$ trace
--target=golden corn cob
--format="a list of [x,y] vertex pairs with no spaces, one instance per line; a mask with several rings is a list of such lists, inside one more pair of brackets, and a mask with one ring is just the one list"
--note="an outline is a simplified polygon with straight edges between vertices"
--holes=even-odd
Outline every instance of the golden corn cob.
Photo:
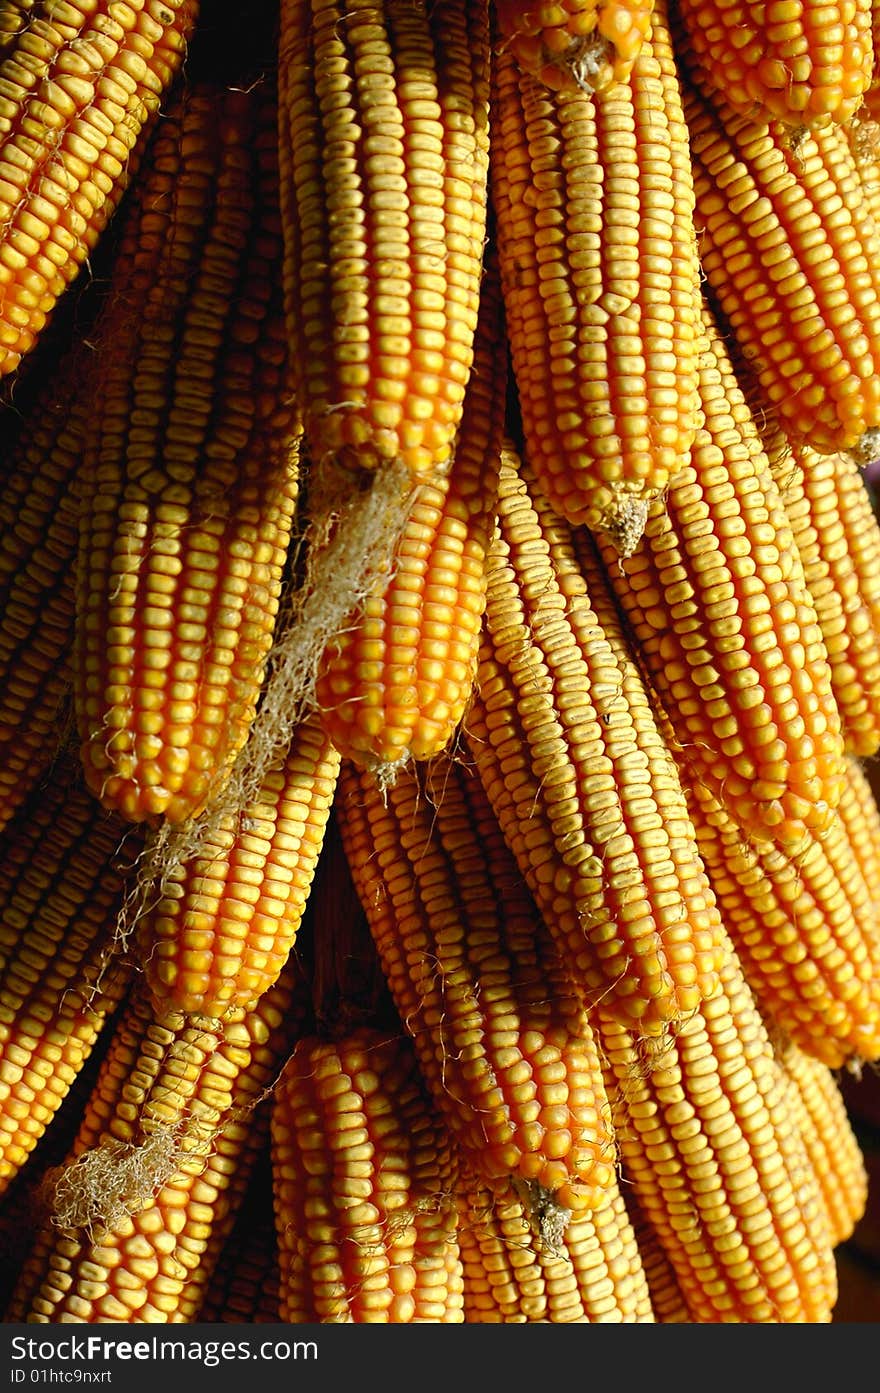
[[427,771],[407,769],[384,795],[374,777],[343,766],[336,812],[348,860],[401,1022],[412,1039],[421,1074],[438,1110],[476,1175],[494,1185],[515,1177],[547,1209],[581,1212],[601,1206],[614,1183],[615,1151],[600,1064],[588,1018],[510,854],[476,774],[454,758],[440,756]]
[[616,1181],[597,1210],[572,1217],[561,1232],[550,1235],[533,1224],[515,1184],[492,1191],[471,1178],[462,1184],[458,1233],[464,1272],[464,1314],[466,1323],[653,1323],[654,1317],[640,1254],[622,1195]]
[[699,295],[693,189],[681,95],[665,18],[665,0],[657,0],[651,30],[628,80],[596,94],[548,92],[536,78],[518,71],[513,55],[501,48],[493,70],[493,130],[490,169],[509,343],[522,415],[526,454],[551,504],[568,522],[613,529],[624,552],[638,538],[646,500],[659,495],[676,472],[696,432]]
[[598,91],[613,83],[626,81],[650,28],[654,0],[543,0],[494,0],[499,42],[512,52],[521,68],[534,74],[550,89]]
[[186,1286],[204,1258],[215,1226],[226,1223],[229,1192],[252,1128],[250,1112],[278,1073],[300,1027],[293,1003],[293,974],[288,972],[265,994],[252,1012],[237,1011],[224,1023],[186,1024],[178,1014],[156,1017],[144,991],[134,995],[118,1024],[70,1157],[55,1175],[47,1177],[50,1211],[23,1266],[5,1318],[15,1321],[99,1323],[177,1323]]
[[829,663],[832,687],[848,753],[866,758],[880,751],[880,525],[858,464],[846,453],[820,455],[805,445],[796,450],[768,451],[773,474],[779,486],[803,566],[805,579],[815,609]]
[[99,808],[81,782],[77,758],[65,751],[45,788],[37,789],[6,828],[0,849],[0,1181],[2,1194],[52,1123],[106,1023],[121,1001],[132,974],[117,950],[113,932],[126,887],[121,862],[126,856],[124,823]]
[[830,4],[816,0],[768,5],[759,0],[678,0],[678,15],[687,40],[689,73],[713,100],[717,93],[734,109],[751,120],[776,119],[796,129],[829,120],[842,124],[856,112],[873,77],[872,0],[837,0]]
[[[601,544],[608,575],[671,726],[670,740],[686,771],[684,777],[711,790],[752,838],[798,844],[809,831],[819,834],[829,825],[842,791],[845,774],[844,741],[822,634],[783,504],[749,408],[739,389],[722,339],[707,316],[699,374],[703,421],[689,458],[663,500],[651,506],[642,543],[628,559],[621,560],[610,542]],[[582,550],[590,546],[589,537],[580,537]]]
[[827,1212],[831,1241],[835,1246],[848,1240],[865,1213],[868,1195],[868,1178],[863,1156],[842,1096],[833,1076],[826,1066],[785,1037],[773,1038],[776,1055],[791,1088],[791,1106],[797,1118],[806,1150],[816,1174]]
[[105,228],[129,182],[146,129],[156,118],[166,93],[181,66],[199,10],[198,0],[130,0],[123,8],[107,0],[40,1],[12,6],[0,36],[0,374],[9,374],[37,340],[60,295],[74,279]]
[[788,1088],[760,1016],[731,949],[724,966],[722,990],[685,1021],[664,1047],[646,1056],[636,1036],[598,1006],[597,1025],[608,1062],[609,1087],[626,1175],[673,1268],[693,1322],[820,1323],[829,1321],[837,1293],[831,1241],[821,1195],[788,1102]]
[[689,129],[702,267],[710,292],[720,305],[741,353],[757,378],[768,414],[777,418],[794,443],[806,442],[822,453],[852,451],[865,461],[875,452],[880,411],[880,238],[846,134],[832,122],[791,141],[779,123],[761,123],[736,115],[720,96],[711,105],[692,87],[684,87],[684,109]]
[[505,405],[506,365],[498,350],[503,338],[497,259],[490,254],[483,282],[472,373],[468,383],[451,472],[445,477],[421,484],[391,560],[391,572],[380,576],[324,652],[315,687],[315,702],[338,752],[362,766],[386,770],[388,777],[407,759],[427,760],[449,742],[470,696],[476,666],[481,619],[485,601],[485,555],[491,530]]
[[108,350],[97,373],[81,505],[75,655],[75,699],[86,777],[96,796],[131,820],[188,819],[218,791],[251,726],[274,629],[297,488],[298,418],[287,393],[286,347],[280,284],[281,247],[274,95],[270,78],[245,88],[205,82],[188,86],[156,130],[120,245],[120,276],[96,330]]
[[449,1136],[424,1099],[409,1041],[366,1026],[333,1043],[310,1035],[298,1041],[274,1095],[271,1122],[274,1203],[280,1267],[280,1313],[284,1323],[460,1323],[463,1319],[462,1273],[456,1231],[456,1164]]
[[821,837],[812,837],[792,856],[777,847],[750,843],[708,791],[695,783],[688,791],[699,847],[717,900],[746,977],[763,1010],[805,1050],[835,1069],[850,1060],[873,1060],[880,1057],[880,936],[876,924],[876,909],[839,815]]
[[311,887],[332,803],[340,761],[314,715],[301,722],[285,758],[266,774],[258,798],[226,816],[196,854],[174,866],[162,881],[159,900],[148,904],[136,927],[138,953],[156,1010],[179,1010],[185,1014],[218,1017],[237,1007],[251,1007],[275,981],[294,947]]
[[278,55],[281,172],[285,246],[284,289],[297,390],[302,400],[310,455],[317,464],[332,456],[358,470],[400,461],[418,477],[446,470],[451,458],[473,356],[486,219],[489,43],[487,6],[479,0],[450,0],[428,6],[423,0],[387,0],[378,6],[365,0],[281,0]]
[[651,700],[624,640],[613,602],[596,557],[593,567],[575,560],[569,528],[553,514],[510,448],[502,458],[498,527],[489,558],[487,609],[475,698],[466,720],[467,743],[507,841],[575,981],[592,1004],[608,996],[623,1019],[644,1033],[659,1034],[692,1011],[717,988],[721,958],[720,917],[701,863],[676,766],[660,732]]

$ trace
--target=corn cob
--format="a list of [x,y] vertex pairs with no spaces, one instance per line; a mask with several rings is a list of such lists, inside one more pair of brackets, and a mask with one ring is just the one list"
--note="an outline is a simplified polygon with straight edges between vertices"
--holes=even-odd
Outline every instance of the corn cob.
[[771,846],[750,843],[707,791],[696,785],[688,791],[700,849],[716,897],[745,974],[764,1011],[806,1051],[834,1069],[849,1061],[880,1058],[880,939],[875,926],[875,907],[839,816],[820,838],[810,838],[795,856]]
[[608,1082],[626,1175],[674,1270],[693,1321],[700,1323],[738,1322],[755,1323],[828,1322],[837,1295],[830,1236],[821,1194],[789,1106],[786,1080],[775,1061],[768,1035],[731,949],[724,966],[722,990],[684,1022],[674,1038],[647,1060],[635,1036],[599,1006],[596,1022],[608,1061]]
[[486,221],[489,44],[487,7],[478,0],[449,0],[429,6],[422,0],[386,0],[380,7],[363,0],[282,0],[279,45],[280,147],[285,248],[284,289],[297,390],[302,400],[310,455],[316,463],[333,456],[357,470],[402,461],[417,477],[447,470],[472,362]]
[[416,769],[404,772],[384,796],[374,777],[345,765],[340,778],[337,815],[348,860],[401,1022],[412,1040],[422,1077],[437,1108],[476,1175],[495,1186],[513,1177],[536,1196],[545,1210],[580,1212],[602,1206],[614,1183],[615,1154],[600,1064],[588,1018],[508,851],[477,776],[451,757],[438,757],[428,774]]
[[10,373],[35,344],[59,296],[74,279],[105,228],[136,168],[140,147],[183,60],[200,7],[196,0],[131,0],[124,8],[105,0],[73,0],[60,6],[52,0],[37,0],[9,14],[0,39],[0,375]]
[[491,257],[484,276],[474,355],[451,472],[443,478],[421,485],[394,551],[390,573],[379,576],[362,604],[352,613],[323,655],[315,687],[315,701],[338,752],[364,766],[386,768],[388,775],[409,758],[426,760],[446,747],[465,708],[473,683],[485,595],[485,554],[490,534],[505,401],[506,372],[497,350],[503,335],[496,257]]
[[577,985],[593,1003],[609,994],[621,1016],[645,1033],[659,1034],[693,1010],[716,989],[721,958],[720,918],[699,857],[677,770],[659,729],[650,698],[624,642],[613,602],[599,567],[575,561],[569,529],[549,509],[510,448],[502,458],[498,527],[489,555],[487,607],[475,698],[466,720],[467,743],[507,841]]
[[792,1109],[797,1117],[807,1153],[817,1177],[827,1212],[831,1241],[835,1246],[849,1239],[867,1209],[868,1179],[863,1156],[842,1096],[831,1072],[819,1061],[796,1046],[789,1038],[773,1039],[777,1057],[790,1086]]
[[[810,832],[820,834],[829,825],[842,791],[845,774],[844,739],[822,635],[781,497],[721,338],[707,317],[700,369],[700,395],[703,421],[689,459],[663,500],[651,506],[642,543],[630,558],[620,561],[611,542],[601,544],[608,575],[671,726],[670,740],[691,779],[710,789],[752,838],[797,844]],[[576,543],[583,551],[591,546],[584,535]]]
[[46,1178],[50,1209],[24,1265],[5,1318],[13,1321],[101,1323],[177,1323],[182,1296],[209,1248],[214,1227],[226,1223],[229,1192],[251,1129],[250,1112],[279,1071],[299,1027],[296,1013],[292,1011],[294,976],[288,972],[263,996],[253,1012],[237,1012],[223,1024],[186,1024],[179,1015],[156,1016],[144,992],[136,993],[120,1019],[70,1157],[57,1173]]
[[298,1041],[274,1096],[271,1123],[274,1203],[280,1267],[280,1306],[282,1322],[359,1323],[462,1322],[462,1276],[456,1231],[456,1165],[449,1138],[424,1099],[409,1042],[363,1026],[336,1043],[309,1036]]
[[560,3],[536,3],[532,0],[496,0],[495,7],[499,41],[511,51],[521,69],[532,73],[549,88],[592,92],[604,89],[612,83],[627,81],[650,28],[654,0],[564,0]]
[[281,232],[278,200],[274,94],[269,78],[246,89],[205,82],[186,88],[157,130],[120,245],[121,279],[99,319],[98,337],[108,348],[97,376],[81,506],[75,651],[75,701],[87,781],[97,796],[132,820],[182,821],[198,812],[221,785],[251,726],[274,628],[297,488],[298,420],[286,392],[286,349],[280,285]]
[[697,387],[698,267],[692,181],[679,84],[666,25],[664,4],[657,0],[650,33],[627,81],[596,94],[548,92],[533,76],[519,73],[513,55],[501,49],[493,71],[493,133],[490,168],[509,342],[522,416],[526,454],[552,506],[570,522],[612,529],[625,551],[638,537],[646,499],[659,495],[676,472],[696,430]]
[[121,1000],[132,973],[114,946],[114,925],[125,892],[120,860],[126,829],[120,820],[103,812],[80,783],[78,761],[67,751],[60,759],[46,788],[37,790],[6,829],[0,854],[0,1183],[1,1195],[36,1147],[84,1065],[106,1021]]
[[850,455],[839,453],[822,456],[805,446],[798,449],[769,452],[771,467],[781,491],[828,656],[832,686],[848,753],[865,758],[880,751],[880,526],[860,469]]
[[464,1271],[464,1314],[466,1323],[654,1323],[650,1297],[634,1233],[616,1180],[597,1210],[572,1217],[561,1233],[550,1237],[533,1226],[515,1184],[493,1191],[472,1180],[462,1186],[458,1235]]
[[802,3],[769,5],[755,0],[678,0],[678,14],[687,41],[689,73],[712,101],[719,93],[731,107],[749,120],[775,119],[795,129],[830,120],[842,125],[858,108],[874,74],[871,0],[836,0],[832,5],[809,0]]
[[137,920],[137,951],[157,1010],[178,1010],[187,1015],[222,1017],[231,1009],[252,1006],[277,978],[292,951],[312,885],[339,769],[339,758],[314,716],[302,722],[284,759],[266,775],[258,799],[227,815],[195,856],[174,866],[163,880],[160,898]]
[[794,443],[810,443],[819,452],[852,451],[863,461],[873,457],[880,411],[880,239],[846,134],[833,122],[790,140],[778,123],[760,123],[737,116],[720,96],[710,105],[693,87],[684,87],[684,109],[689,129],[702,267],[711,295],[718,302],[741,352],[758,381],[768,413],[776,418]]

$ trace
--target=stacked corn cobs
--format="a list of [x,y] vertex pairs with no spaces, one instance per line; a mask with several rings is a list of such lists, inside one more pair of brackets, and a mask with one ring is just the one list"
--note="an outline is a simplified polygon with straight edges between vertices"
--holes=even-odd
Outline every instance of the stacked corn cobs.
[[880,818],[868,775],[880,744],[880,531],[863,471],[880,453],[880,91],[869,0],[790,6],[655,1],[281,0],[244,7],[207,0],[0,2],[0,1212],[7,1322],[829,1322],[838,1296],[835,1249],[851,1237],[867,1205],[865,1159],[838,1086],[880,1060]]

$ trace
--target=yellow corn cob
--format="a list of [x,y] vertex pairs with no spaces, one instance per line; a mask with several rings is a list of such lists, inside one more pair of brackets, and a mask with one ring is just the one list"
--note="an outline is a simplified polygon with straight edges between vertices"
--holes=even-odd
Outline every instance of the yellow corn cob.
[[608,575],[672,728],[670,738],[690,781],[702,782],[723,803],[751,837],[795,844],[828,826],[841,795],[845,773],[844,739],[822,635],[783,503],[720,335],[707,319],[700,369],[701,426],[690,456],[662,502],[651,505],[641,546],[627,560],[620,560],[611,542],[602,545]]
[[650,27],[654,0],[494,0],[499,41],[510,49],[522,69],[534,73],[548,88],[593,91],[602,90],[612,83],[627,81]]
[[880,809],[864,765],[854,757],[847,762],[847,778],[837,814],[852,853],[860,868],[876,912],[880,913]]
[[67,751],[59,760],[46,787],[36,790],[6,829],[0,849],[0,1185],[1,1195],[37,1146],[89,1056],[106,1021],[121,1000],[132,974],[114,944],[114,927],[125,890],[120,860],[133,852],[124,848],[125,825],[99,808],[80,781],[78,761]]
[[468,745],[507,841],[578,986],[593,1003],[609,994],[617,1011],[643,1033],[658,1034],[690,1012],[717,987],[720,958],[720,918],[699,857],[675,763],[661,735],[649,695],[624,642],[616,612],[597,560],[592,568],[575,560],[569,528],[553,515],[510,449],[502,458],[498,531],[490,549],[486,619],[475,697],[465,723]]
[[771,466],[782,495],[817,616],[829,662],[831,682],[848,752],[864,758],[880,751],[880,525],[861,471],[852,457],[844,453],[820,455],[807,446],[769,454]]
[[0,37],[0,375],[11,372],[36,341],[59,296],[73,280],[97,242],[129,182],[146,127],[153,123],[165,94],[182,63],[200,6],[196,0],[131,0],[122,7],[107,0],[40,0],[12,6]]
[[774,1038],[774,1047],[781,1067],[789,1082],[791,1107],[797,1118],[807,1153],[817,1177],[827,1212],[831,1241],[835,1246],[848,1240],[865,1212],[868,1198],[868,1179],[863,1156],[842,1096],[832,1074],[825,1065],[799,1048],[789,1038]]
[[877,912],[839,816],[819,839],[811,837],[794,856],[777,847],[749,843],[708,791],[695,784],[688,790],[700,849],[717,900],[747,978],[763,1010],[805,1050],[835,1069],[849,1060],[872,1060],[880,1057],[880,941],[875,922]]
[[82,355],[74,352],[61,364],[24,416],[6,457],[7,470],[0,491],[0,828],[4,827],[50,764],[61,746],[71,681],[69,658],[74,626],[74,566],[77,548],[78,524],[74,494],[76,473],[81,454],[87,398],[81,377]]
[[338,751],[362,766],[393,769],[410,758],[425,760],[444,749],[461,717],[472,689],[485,596],[485,554],[491,529],[505,401],[506,371],[499,349],[503,333],[496,257],[490,256],[483,283],[472,373],[468,384],[452,469],[444,479],[422,483],[392,556],[390,574],[381,575],[325,651],[316,680],[315,701]]
[[709,100],[721,93],[726,103],[750,120],[774,118],[795,128],[830,120],[842,123],[855,113],[873,77],[872,0],[786,0],[769,6],[761,0],[678,0],[678,13],[687,42],[689,74],[703,87]]
[[286,756],[265,777],[258,798],[226,816],[195,856],[174,866],[162,881],[160,898],[148,907],[136,926],[138,954],[157,1010],[178,1010],[188,1015],[222,1017],[232,1008],[252,1006],[277,978],[293,948],[312,885],[339,770],[339,758],[314,716],[301,722]]
[[209,1248],[214,1227],[226,1223],[229,1190],[250,1135],[252,1108],[278,1073],[300,1027],[293,1002],[293,976],[289,971],[263,996],[254,1011],[233,1013],[225,1024],[186,1024],[178,1014],[156,1017],[143,991],[131,1000],[118,1024],[70,1157],[51,1181],[52,1208],[23,1267],[5,1317],[18,1322],[177,1323],[183,1294]]
[[460,1323],[463,1319],[462,1273],[456,1231],[456,1164],[448,1135],[424,1099],[409,1041],[363,1026],[336,1043],[309,1036],[298,1041],[274,1095],[271,1124],[274,1203],[279,1254],[281,1320],[287,1323]]
[[601,1206],[614,1182],[615,1151],[600,1064],[588,1018],[521,879],[476,774],[454,759],[440,756],[427,772],[406,770],[385,794],[371,775],[343,766],[336,811],[349,863],[401,1022],[413,1041],[421,1075],[441,1115],[475,1173],[494,1185],[515,1176],[546,1209],[581,1211]]
[[794,443],[806,442],[822,453],[852,450],[864,461],[873,456],[880,413],[880,239],[846,134],[832,122],[791,141],[778,123],[758,123],[736,115],[719,96],[711,105],[692,88],[684,87],[684,108],[689,130],[703,272],[744,357],[757,378],[768,413],[776,416]]
[[302,399],[310,455],[318,464],[330,455],[357,469],[401,461],[417,476],[446,470],[451,457],[473,354],[486,219],[489,42],[487,6],[479,0],[447,0],[440,6],[419,0],[386,0],[380,7],[367,0],[282,0],[279,46],[280,145],[285,246],[284,288],[297,389]]
[[491,179],[509,341],[522,415],[527,457],[552,505],[570,522],[614,529],[625,551],[638,538],[645,501],[661,493],[677,470],[696,432],[697,384],[698,268],[692,180],[679,85],[666,24],[664,0],[657,0],[650,33],[627,81],[596,94],[548,92],[533,76],[519,73],[513,55],[501,49],[494,68]]
[[616,1181],[597,1210],[572,1217],[561,1232],[550,1235],[533,1226],[515,1184],[491,1191],[472,1179],[462,1185],[458,1234],[464,1273],[464,1313],[466,1323],[653,1323],[654,1317],[640,1254],[622,1195]]
[[672,1266],[694,1322],[821,1323],[829,1320],[837,1293],[831,1242],[821,1195],[788,1103],[788,1089],[757,1009],[731,949],[724,966],[722,990],[685,1021],[664,1049],[646,1059],[637,1039],[599,1005],[596,1022],[608,1061],[609,1087],[627,1177]]
[[297,486],[298,419],[287,394],[285,335],[280,287],[281,237],[277,182],[276,105],[269,78],[245,89],[204,82],[188,87],[156,131],[120,247],[121,281],[99,320],[98,339],[106,348],[97,380],[81,510],[75,656],[75,696],[86,778],[98,797],[133,821],[189,818],[217,793],[250,729],[273,636]]

